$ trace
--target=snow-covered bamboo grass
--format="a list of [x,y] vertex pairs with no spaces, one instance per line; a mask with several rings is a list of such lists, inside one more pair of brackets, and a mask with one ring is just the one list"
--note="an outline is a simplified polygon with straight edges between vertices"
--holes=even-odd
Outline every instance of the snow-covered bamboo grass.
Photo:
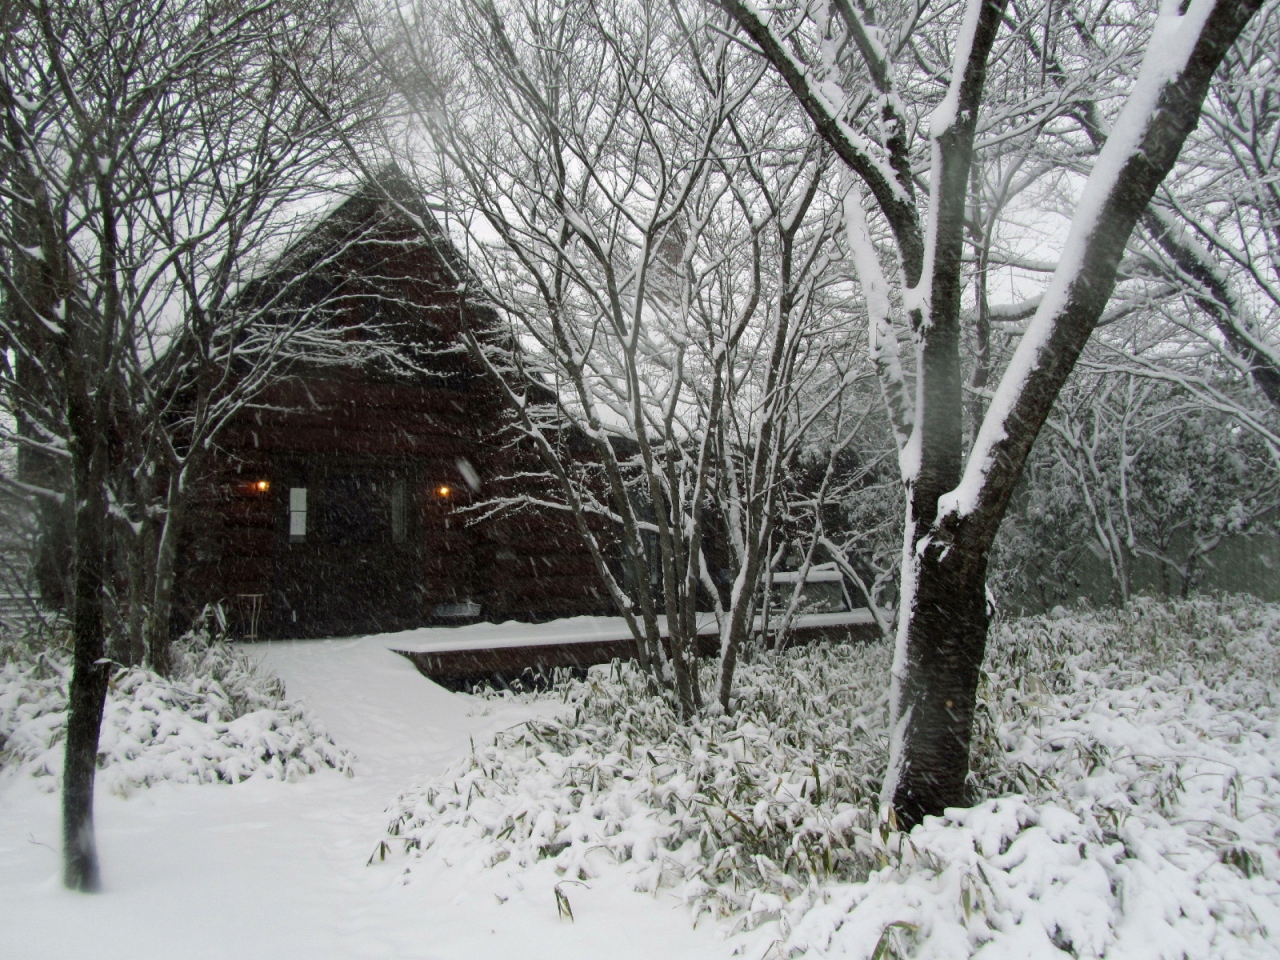
[[[97,757],[99,785],[122,796],[161,781],[185,783],[235,783],[252,778],[294,780],[328,767],[352,774],[352,756],[331,741],[323,725],[301,704],[286,698],[283,683],[244,654],[200,634],[175,644],[175,670],[167,678],[140,667],[119,668],[111,675]],[[70,651],[57,644],[41,650],[11,646],[0,666],[0,767],[19,775],[40,778],[50,791],[59,789],[67,716],[67,686],[70,674]]]
[[1280,930],[1280,745],[1280,606],[1240,597],[1207,597],[1184,601],[1135,600],[1121,610],[1065,611],[996,625],[980,685],[974,739],[973,806],[928,819],[906,836],[878,824],[875,805],[887,744],[888,644],[822,646],[759,657],[741,667],[735,714],[682,724],[669,706],[650,697],[637,673],[616,664],[552,691],[564,704],[560,718],[519,725],[478,748],[446,774],[403,795],[371,861],[412,854],[406,875],[467,856],[516,872],[549,857],[565,878],[584,879],[617,869],[632,873],[637,890],[667,889],[689,904],[693,922],[707,912],[731,929],[763,927],[785,955],[871,956],[880,945],[915,956],[966,957],[985,944],[997,954],[1023,957],[1176,956],[1266,956]]

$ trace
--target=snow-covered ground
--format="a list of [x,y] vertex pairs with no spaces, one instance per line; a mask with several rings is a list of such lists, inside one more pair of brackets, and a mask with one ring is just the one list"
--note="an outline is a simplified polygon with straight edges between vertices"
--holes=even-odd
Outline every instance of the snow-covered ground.
[[[273,644],[251,648],[286,683],[288,698],[225,723],[220,696],[200,700],[203,720],[157,720],[174,696],[141,679],[119,684],[108,727],[112,759],[99,779],[98,830],[107,891],[98,897],[68,894],[57,884],[58,802],[39,746],[8,745],[28,759],[0,778],[0,957],[35,958],[617,958],[985,958],[1152,960],[1280,957],[1280,606],[1226,598],[1022,620],[994,630],[975,736],[976,788],[995,799],[922,825],[908,838],[875,825],[869,802],[884,755],[883,645],[824,647],[742,664],[735,715],[678,725],[625,669],[600,669],[545,696],[472,697],[444,692],[391,651],[404,636]],[[154,768],[186,782],[142,786]],[[14,714],[0,682],[0,721]],[[146,729],[160,730],[150,752],[139,745]],[[52,719],[23,727],[37,740]]]
[[421,958],[683,958],[729,956],[734,946],[718,940],[707,926],[694,931],[673,896],[637,896],[622,876],[567,890],[575,922],[558,916],[551,864],[512,879],[476,864],[461,862],[403,885],[401,860],[367,863],[386,825],[389,807],[401,791],[440,770],[497,731],[552,708],[527,703],[495,706],[445,691],[426,680],[377,638],[272,644],[259,649],[266,665],[284,677],[289,695],[311,705],[338,744],[356,755],[352,778],[330,768],[295,781],[255,778],[236,784],[156,784],[123,797],[100,788],[95,809],[106,892],[93,897],[68,893],[58,885],[58,800],[41,778],[6,776],[0,783],[0,956],[9,960],[125,960]]

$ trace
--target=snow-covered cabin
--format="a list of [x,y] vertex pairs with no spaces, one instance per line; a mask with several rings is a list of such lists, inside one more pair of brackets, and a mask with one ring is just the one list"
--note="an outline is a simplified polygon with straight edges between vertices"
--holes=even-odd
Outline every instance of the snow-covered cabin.
[[537,466],[505,431],[509,416],[499,395],[457,343],[462,323],[497,332],[493,313],[468,301],[458,280],[466,271],[458,252],[404,183],[392,182],[396,204],[387,199],[385,183],[364,189],[335,208],[259,282],[264,287],[307,273],[291,308],[302,310],[323,303],[357,341],[361,324],[379,324],[410,345],[416,373],[374,360],[356,367],[300,363],[223,431],[189,523],[179,566],[180,615],[188,618],[208,603],[221,602],[241,635],[300,637],[394,630],[425,624],[511,619],[528,620],[610,612],[589,554],[569,519],[548,509],[482,519],[466,508],[501,490],[502,478]]

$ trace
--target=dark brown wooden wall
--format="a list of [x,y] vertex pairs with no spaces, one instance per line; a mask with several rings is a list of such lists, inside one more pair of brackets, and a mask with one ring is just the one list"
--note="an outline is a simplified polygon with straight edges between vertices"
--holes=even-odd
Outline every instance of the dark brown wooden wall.
[[[332,274],[338,279],[313,283],[313,295],[331,297],[336,283],[343,305],[331,322],[352,326],[374,322],[387,324],[416,349],[416,361],[431,372],[404,376],[383,368],[295,369],[224,431],[202,479],[183,548],[181,610],[189,618],[205,603],[220,602],[233,614],[242,607],[238,594],[262,594],[264,635],[314,635],[403,628],[431,621],[436,605],[470,599],[480,603],[484,620],[535,620],[612,611],[590,557],[570,517],[549,509],[523,509],[482,520],[476,509],[486,497],[519,495],[522,484],[544,497],[553,492],[531,480],[512,482],[502,478],[538,470],[536,456],[511,441],[501,395],[454,346],[462,316],[456,282],[437,246],[414,242],[415,234],[390,219],[376,228],[377,243],[351,244]],[[400,556],[416,558],[413,609],[406,614],[403,596],[394,616],[377,614],[377,596],[348,604],[350,617],[296,623],[281,594],[288,549],[288,486],[292,478],[322,470],[375,473],[392,468],[412,476],[412,552]],[[457,465],[460,458],[470,463],[483,482],[480,491],[471,491]],[[363,208],[334,216],[348,233]],[[365,218],[386,217],[385,208],[366,202]],[[486,314],[474,313],[470,323],[486,322]],[[448,498],[436,493],[443,484],[451,488]]]

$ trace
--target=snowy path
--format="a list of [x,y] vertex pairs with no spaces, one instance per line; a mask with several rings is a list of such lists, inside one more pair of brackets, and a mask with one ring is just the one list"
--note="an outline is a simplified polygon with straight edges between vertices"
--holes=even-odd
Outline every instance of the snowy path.
[[336,742],[358,755],[354,779],[329,771],[292,783],[252,781],[233,786],[160,785],[123,798],[98,792],[97,817],[106,892],[94,898],[67,893],[57,884],[58,800],[29,779],[0,781],[0,956],[8,960],[133,960],[417,958],[516,958],[528,960],[727,958],[735,945],[716,938],[706,924],[692,931],[688,914],[669,897],[633,893],[622,874],[567,889],[576,923],[557,917],[550,866],[514,877],[473,864],[417,866],[411,883],[398,883],[405,862],[398,853],[371,867],[364,865],[386,826],[385,808],[401,792],[469,750],[468,743],[531,716],[532,708],[520,705],[486,713],[486,703],[448,692],[420,677],[406,660],[386,650],[385,638],[277,643],[255,648],[286,681],[289,697],[305,700],[327,725]]

